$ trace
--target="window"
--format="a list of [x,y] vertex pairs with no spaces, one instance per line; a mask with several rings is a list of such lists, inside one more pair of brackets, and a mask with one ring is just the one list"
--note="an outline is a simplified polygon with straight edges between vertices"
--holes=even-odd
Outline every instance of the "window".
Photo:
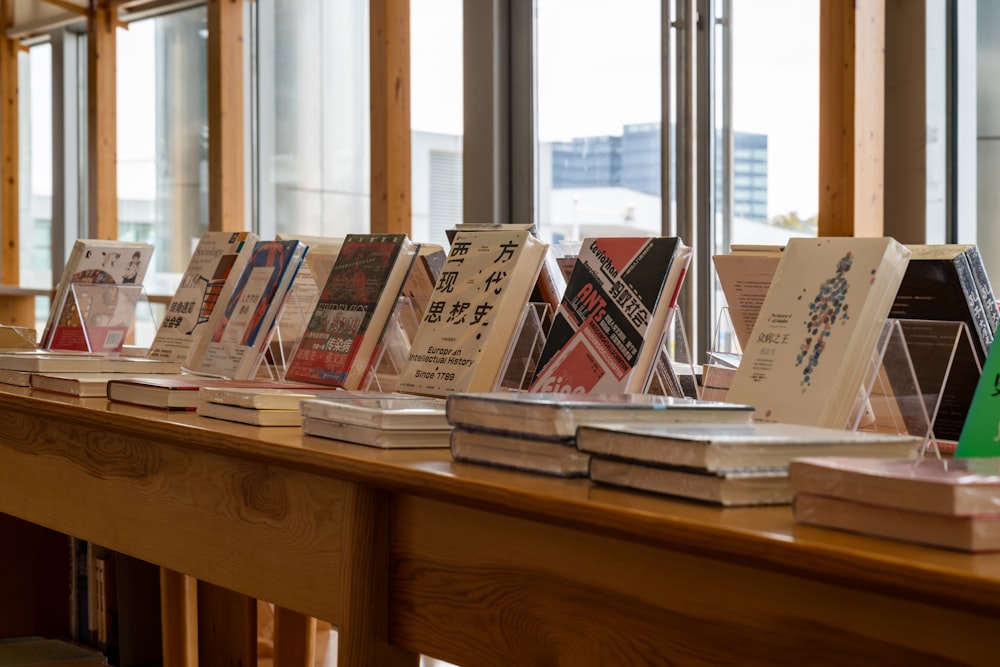
[[41,43],[31,47],[29,51],[19,57],[20,103],[19,115],[20,131],[19,149],[20,191],[19,267],[20,271],[19,284],[23,286],[47,288],[52,285],[51,257],[52,227],[52,49],[48,43]]
[[259,0],[256,5],[254,62],[250,69],[256,91],[251,110],[258,173],[256,188],[257,227],[263,238],[279,232],[336,237],[369,230],[370,208],[369,36],[368,3],[348,0]]

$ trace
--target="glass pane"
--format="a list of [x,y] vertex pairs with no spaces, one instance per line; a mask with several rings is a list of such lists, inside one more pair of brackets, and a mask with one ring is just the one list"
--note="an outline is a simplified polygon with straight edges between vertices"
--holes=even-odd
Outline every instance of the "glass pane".
[[178,277],[188,263],[195,242],[207,228],[207,32],[206,11],[203,7],[131,23],[117,32],[117,142],[119,218],[119,239],[155,243],[154,266],[145,281],[150,294],[173,294]]
[[463,0],[411,0],[411,156],[412,172],[411,199],[412,211],[411,236],[416,240],[448,245],[444,232],[462,221],[463,139]]
[[730,243],[782,244],[791,236],[815,235],[818,204],[819,3],[815,0],[737,0],[732,2],[733,48],[733,216]]
[[369,34],[368,3],[345,0],[261,0],[257,3],[256,76],[257,95],[255,105],[259,176],[258,195],[259,232],[267,238],[277,232],[327,236],[337,236],[369,230],[370,206]]
[[19,58],[20,96],[19,122],[21,126],[19,146],[20,175],[19,284],[23,286],[48,288],[52,286],[51,263],[52,172],[52,88],[51,45],[41,44],[33,47]]
[[543,237],[555,242],[599,235],[661,234],[660,150],[661,110],[660,2],[656,0],[537,0],[537,44],[538,222]]

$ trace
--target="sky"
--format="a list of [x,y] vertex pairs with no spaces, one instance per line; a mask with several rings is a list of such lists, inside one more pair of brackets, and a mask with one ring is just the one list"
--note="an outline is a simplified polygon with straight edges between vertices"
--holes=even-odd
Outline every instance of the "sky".
[[[538,129],[540,141],[566,140],[574,137],[621,134],[624,124],[654,122],[660,120],[660,0],[537,0],[538,52]],[[769,135],[769,216],[796,211],[804,218],[815,214],[818,206],[818,0],[733,0],[734,96],[734,130]],[[411,0],[412,115],[414,129],[448,133],[462,132],[461,0]]]

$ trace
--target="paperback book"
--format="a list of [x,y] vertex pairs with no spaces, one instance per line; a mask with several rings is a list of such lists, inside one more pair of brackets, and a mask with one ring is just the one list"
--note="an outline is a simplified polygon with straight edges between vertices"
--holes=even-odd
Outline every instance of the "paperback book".
[[384,449],[444,448],[448,446],[448,439],[450,430],[393,428],[387,429],[355,425],[311,418],[303,416],[301,420],[302,431],[307,435]]
[[[79,373],[30,373],[30,385],[33,390],[44,391],[66,395],[81,397],[107,397],[107,388],[110,381],[132,378],[129,373],[83,372]],[[164,374],[164,377],[178,378],[183,376],[177,373]]]
[[307,381],[349,389],[364,389],[371,377],[386,331],[397,308],[398,300],[417,253],[404,234],[350,234],[345,240],[285,375],[290,380]]
[[576,445],[582,451],[597,455],[653,464],[680,466],[717,472],[761,468],[786,468],[793,458],[807,456],[844,456],[898,458],[915,458],[923,441],[918,437],[776,423],[722,424],[629,424],[583,426],[577,430]]
[[714,472],[703,470],[653,465],[617,459],[591,456],[589,476],[593,481],[620,487],[697,500],[724,506],[740,506],[786,504],[792,502],[793,495],[786,468],[767,469],[759,468],[731,471]]
[[852,501],[840,498],[803,493],[796,493],[794,501],[794,517],[801,523],[890,539],[974,553],[1000,551],[1000,512],[961,516],[929,513]]
[[[941,245],[908,245],[912,255],[889,315],[900,320],[918,384],[929,413],[936,416],[932,426],[936,438],[954,442],[958,440],[994,335],[993,311],[997,311],[996,300],[982,301],[972,265],[982,263],[974,245],[945,244]],[[964,323],[968,332],[955,342],[956,329],[940,323]],[[980,266],[978,271],[985,277],[985,270]]]
[[230,295],[235,287],[236,277],[241,275],[257,240],[257,235],[250,232],[210,232],[202,235],[191,257],[177,289],[169,304],[148,352],[150,358],[186,363],[204,333],[211,330],[210,322],[217,305],[227,303]]
[[300,403],[299,408],[303,416],[316,420],[387,430],[429,430],[447,433],[451,428],[446,417],[444,399],[389,393],[367,392],[346,392],[345,396],[326,397],[304,400]]
[[[79,239],[74,244],[55,291],[48,320],[43,333],[41,347],[48,349],[114,352],[120,350],[133,323],[138,296],[131,288],[141,286],[151,261],[153,246],[147,243],[85,239]],[[78,293],[73,290],[74,285],[104,286],[108,289],[80,289]],[[123,286],[124,290],[114,290],[114,286]]]
[[547,247],[525,230],[513,229],[509,231],[460,231],[456,233],[430,302],[413,339],[407,360],[400,373],[395,389],[402,392],[443,397],[457,391],[491,391],[497,387],[504,371],[533,286],[538,275]]
[[[194,410],[199,403],[199,391],[207,387],[218,387],[230,390],[236,387],[247,388],[283,389],[293,387],[294,383],[266,380],[232,380],[187,374],[179,377],[148,377],[110,380],[107,387],[108,397],[112,401],[162,409],[177,409]],[[301,390],[311,389],[316,385],[301,385]]]
[[780,246],[742,246],[734,245],[727,254],[713,255],[713,263],[726,300],[729,314],[740,348],[745,349],[749,342],[751,334],[770,286],[784,247]]
[[293,382],[294,381],[273,382],[261,380],[249,386],[240,386],[247,384],[238,382],[201,387],[198,392],[198,402],[216,403],[254,409],[298,410],[301,401],[321,397],[333,397],[339,394],[342,390],[325,388],[314,384]]
[[207,332],[191,357],[190,367],[197,372],[235,379],[252,378],[257,372],[286,299],[306,252],[306,246],[298,241],[258,241],[243,272],[240,276],[230,297],[216,320],[211,323],[211,334]]
[[216,403],[198,402],[196,409],[196,414],[206,417],[256,426],[300,426],[301,418],[298,410],[282,410],[278,409],[272,410],[256,409]]
[[134,375],[181,373],[182,369],[180,363],[138,357],[116,356],[88,352],[61,350],[39,350],[0,351],[0,369],[37,373],[101,372],[110,373],[128,373]]
[[646,388],[655,362],[661,351],[661,338],[668,325],[690,257],[690,249],[677,237],[601,237],[585,239],[542,350],[536,373],[529,390],[535,392],[595,393],[640,392]]
[[572,439],[554,439],[530,438],[514,433],[454,428],[450,438],[450,451],[454,460],[522,471],[539,473],[563,477],[586,477],[588,470],[590,455],[579,450],[575,447]]
[[727,394],[727,401],[754,404],[756,421],[794,423],[835,428],[852,428],[865,406],[862,387],[880,335],[908,263],[910,251],[891,238],[842,238],[791,238],[782,255],[753,332]]
[[581,394],[493,392],[489,393],[457,393],[449,395],[446,400],[447,419],[451,424],[469,429],[491,430],[518,433],[541,438],[573,438],[580,426],[601,423],[663,423],[676,422],[749,423],[753,410],[752,406],[687,398],[644,394]]
[[835,497],[855,502],[934,514],[966,516],[982,514],[1000,514],[1000,458],[940,459],[936,458],[904,459],[876,459],[837,457],[806,457],[791,461],[789,470],[794,492]]

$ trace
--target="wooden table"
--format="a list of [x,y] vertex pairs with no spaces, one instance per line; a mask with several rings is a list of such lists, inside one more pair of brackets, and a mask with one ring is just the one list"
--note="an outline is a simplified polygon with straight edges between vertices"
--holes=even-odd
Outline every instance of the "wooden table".
[[[584,480],[563,480],[453,463],[445,450],[385,451],[304,436],[298,429],[242,427],[189,414],[146,410],[94,399],[78,400],[11,389],[0,391],[0,512],[81,537],[224,588],[330,621],[339,628],[339,665],[415,665],[420,652],[461,665],[866,664],[996,664],[1000,655],[1000,555],[971,556],[796,525],[788,507],[724,509],[595,486]],[[226,661],[203,652],[202,664]]]

